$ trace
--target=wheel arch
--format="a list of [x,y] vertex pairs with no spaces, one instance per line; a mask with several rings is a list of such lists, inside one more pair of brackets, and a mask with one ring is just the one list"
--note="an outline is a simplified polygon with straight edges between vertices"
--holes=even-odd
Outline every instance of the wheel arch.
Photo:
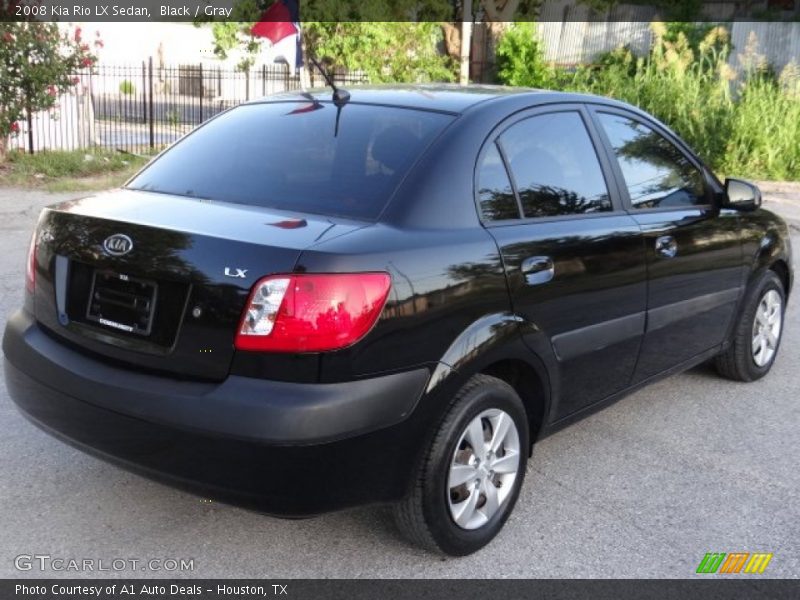
[[543,430],[548,418],[552,402],[552,378],[545,362],[521,340],[523,332],[539,332],[535,325],[512,313],[503,312],[487,315],[476,321],[461,333],[447,350],[431,376],[426,393],[442,393],[445,397],[454,394],[475,374],[486,374],[496,377],[511,385],[523,401],[528,417],[530,444],[534,443]]
[[509,384],[521,398],[527,414],[529,429],[529,437],[531,448],[538,438],[543,429],[549,405],[546,382],[542,378],[539,371],[526,361],[518,359],[506,359],[495,362],[483,369],[481,373],[493,376]]
[[771,270],[779,277],[783,284],[785,296],[788,297],[793,285],[792,252],[788,229],[784,222],[770,224],[761,235],[755,252],[751,262],[752,267],[746,283],[748,287],[766,271]]
[[783,284],[785,295],[787,299],[791,290],[792,284],[791,272],[788,263],[780,257],[772,263],[769,267],[780,279]]

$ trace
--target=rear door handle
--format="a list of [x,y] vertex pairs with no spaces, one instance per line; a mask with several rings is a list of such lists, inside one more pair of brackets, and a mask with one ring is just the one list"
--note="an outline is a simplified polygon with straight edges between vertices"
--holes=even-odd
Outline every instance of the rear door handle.
[[546,283],[552,280],[554,276],[554,264],[551,258],[546,256],[533,256],[522,261],[521,270],[525,277],[527,285],[538,285]]
[[656,238],[655,243],[655,250],[658,255],[667,258],[674,258],[677,254],[678,247],[675,238],[670,235],[667,235]]

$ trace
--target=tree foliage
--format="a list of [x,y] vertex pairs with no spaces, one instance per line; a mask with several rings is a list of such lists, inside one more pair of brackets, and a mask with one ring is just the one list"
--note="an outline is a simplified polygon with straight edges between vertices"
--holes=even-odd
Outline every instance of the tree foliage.
[[314,22],[306,25],[306,42],[318,60],[349,70],[360,70],[365,72],[370,82],[413,82],[452,81],[455,76],[454,64],[451,58],[440,51],[442,36],[441,28],[435,23],[428,22],[420,23],[398,22],[387,23],[373,22]]
[[580,2],[593,8],[599,11],[609,10],[621,4],[645,5],[649,7],[654,8],[660,13],[660,17],[670,21],[681,22],[685,22],[696,21],[702,13],[703,5],[703,0],[580,0]]
[[70,31],[61,31],[56,23],[34,22],[0,22],[0,113],[0,161],[5,157],[5,143],[9,135],[18,133],[18,120],[39,111],[49,110],[54,107],[60,94],[65,93],[78,83],[77,72],[82,69],[90,68],[96,60],[93,50],[103,44],[97,35],[92,43],[85,41],[80,27]]
[[[462,3],[447,0],[303,0],[301,10],[308,51],[332,66],[365,71],[372,81],[410,82],[454,79],[460,44],[460,27],[458,23],[462,18]],[[249,31],[271,0],[238,0],[234,6],[234,13],[228,22],[213,23],[214,53],[221,58],[228,58],[232,53],[238,57],[238,68],[243,69],[254,65],[263,42],[251,36]],[[507,22],[520,18],[525,19],[535,15],[542,0],[476,0],[473,4],[473,18],[489,23],[493,33],[499,36]]]
[[516,24],[505,33],[499,42],[496,53],[498,79],[507,85],[523,87],[544,88],[551,86],[554,78],[554,71],[545,61],[542,44],[536,34],[535,25],[530,22]]
[[[450,57],[441,52],[442,32],[438,24],[430,22],[417,23],[405,22],[344,21],[338,22],[315,21],[303,21],[303,32],[306,51],[329,66],[364,71],[372,82],[396,81],[401,82],[449,81],[454,78],[454,64]],[[239,54],[238,68],[243,69],[254,65],[263,44],[270,43],[253,37],[249,33],[253,23],[227,23],[214,23],[213,29],[215,54],[221,58],[228,58],[233,50]]]

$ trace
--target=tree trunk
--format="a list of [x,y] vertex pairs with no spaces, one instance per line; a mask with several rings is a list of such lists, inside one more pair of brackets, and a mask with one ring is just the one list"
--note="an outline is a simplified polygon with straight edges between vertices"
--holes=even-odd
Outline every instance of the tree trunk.
[[506,22],[486,22],[487,35],[489,39],[487,51],[487,56],[491,57],[490,63],[493,69],[496,59],[496,51],[500,40],[511,23]]
[[495,77],[494,70],[496,51],[500,39],[510,25],[519,6],[521,0],[482,0],[481,4],[485,11],[485,31],[489,41],[486,48],[484,70],[487,72],[482,77],[492,79]]
[[29,103],[26,107],[27,124],[28,132],[28,144],[29,154],[34,154],[33,128],[32,119],[33,110]]
[[487,21],[498,23],[508,23],[512,21],[517,10],[519,8],[520,0],[482,0],[481,4],[485,11]]
[[[500,39],[512,22],[520,4],[520,0],[480,0],[480,4],[484,11],[484,20],[483,25],[486,29],[486,33],[490,40],[487,54],[484,58],[488,64],[483,65],[479,79],[484,80],[483,69],[489,66],[493,69],[495,51]],[[458,62],[460,58],[461,40],[461,30],[460,23],[445,22],[441,25],[443,31],[445,50],[452,59]]]
[[445,49],[448,55],[455,60],[458,60],[460,51],[461,33],[460,27],[453,23],[447,22],[441,24],[444,38]]

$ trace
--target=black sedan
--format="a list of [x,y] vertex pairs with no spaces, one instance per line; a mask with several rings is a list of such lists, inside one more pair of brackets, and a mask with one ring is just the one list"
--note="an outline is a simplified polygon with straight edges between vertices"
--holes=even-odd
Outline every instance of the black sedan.
[[237,107],[211,120],[158,157],[119,190],[44,209],[30,244],[24,307],[9,319],[3,342],[7,386],[16,404],[33,422],[69,443],[147,475],[276,515],[305,516],[364,503],[394,503],[399,526],[412,540],[436,551],[458,556],[474,552],[494,538],[515,506],[533,442],[661,377],[713,359],[722,376],[750,382],[767,375],[779,349],[785,304],[793,281],[787,226],[762,206],[758,188],[739,180],[720,181],[669,128],[631,106],[597,97],[530,90],[417,86],[357,89],[332,100],[328,91],[279,95]]

